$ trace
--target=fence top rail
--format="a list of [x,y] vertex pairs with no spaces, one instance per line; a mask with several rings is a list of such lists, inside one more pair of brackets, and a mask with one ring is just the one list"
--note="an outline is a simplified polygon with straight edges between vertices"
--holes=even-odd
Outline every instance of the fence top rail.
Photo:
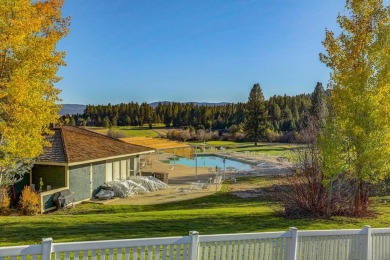
[[251,233],[232,234],[214,235],[200,235],[199,238],[199,242],[217,242],[229,241],[250,240],[264,239],[281,238],[291,238],[291,234],[290,230],[285,232],[273,232]]
[[184,237],[171,237],[155,238],[135,239],[115,240],[97,241],[73,242],[63,243],[54,243],[52,247],[54,252],[74,251],[87,250],[109,249],[112,248],[122,248],[144,246],[149,246],[172,245],[188,244],[192,241],[188,235]]
[[344,230],[314,230],[302,231],[298,231],[298,237],[302,237],[321,236],[332,236],[359,235],[363,235],[367,234],[367,230],[363,229],[354,229],[346,230],[348,229]]
[[4,247],[0,247],[0,257],[14,256],[19,255],[17,256],[30,255],[37,255],[42,253],[42,245],[29,245],[25,246],[18,246]]
[[371,231],[372,234],[380,234],[389,233],[390,235],[390,228],[372,228]]

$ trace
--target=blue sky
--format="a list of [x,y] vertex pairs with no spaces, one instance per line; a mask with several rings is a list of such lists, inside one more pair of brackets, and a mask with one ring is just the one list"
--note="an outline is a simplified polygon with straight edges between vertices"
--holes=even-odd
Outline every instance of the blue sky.
[[319,53],[324,50],[321,43],[325,35],[325,27],[337,32],[336,15],[344,10],[344,1],[338,0],[317,1],[313,0],[184,0],[177,1],[168,0],[65,0],[63,14],[71,17],[71,33],[59,43],[58,48],[67,51],[66,61],[68,66],[60,69],[59,73],[64,79],[56,86],[62,90],[61,97],[63,103],[96,104],[118,103],[131,101],[142,102],[164,101],[245,102],[253,84],[259,82],[266,98],[275,94],[285,94],[292,95],[312,92],[317,81],[322,81],[325,87],[329,77],[329,69],[319,61]]

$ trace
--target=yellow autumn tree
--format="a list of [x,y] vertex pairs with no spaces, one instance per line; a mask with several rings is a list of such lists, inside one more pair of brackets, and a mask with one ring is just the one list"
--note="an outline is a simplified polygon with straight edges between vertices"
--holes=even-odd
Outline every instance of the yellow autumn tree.
[[351,192],[353,197],[352,213],[367,212],[369,191],[368,184],[377,182],[389,174],[390,164],[390,56],[390,10],[388,6],[384,6],[382,0],[346,0],[345,15],[339,15],[337,20],[342,30],[338,37],[331,31],[326,31],[326,37],[323,43],[327,53],[320,56],[321,61],[331,68],[330,89],[331,87],[330,103],[333,110],[333,117],[328,120],[328,129],[321,139],[321,149],[324,156],[324,170],[329,180],[335,179],[342,174],[352,182]]
[[16,173],[18,167],[28,164],[34,158],[41,154],[46,143],[43,135],[49,132],[49,124],[57,121],[59,108],[57,104],[59,91],[53,85],[61,79],[56,75],[60,66],[65,65],[64,60],[65,52],[57,51],[56,46],[58,41],[68,34],[69,18],[63,18],[61,14],[63,0],[38,0],[34,1],[28,0],[0,0],[0,7],[0,188],[5,187],[15,181],[12,175]]

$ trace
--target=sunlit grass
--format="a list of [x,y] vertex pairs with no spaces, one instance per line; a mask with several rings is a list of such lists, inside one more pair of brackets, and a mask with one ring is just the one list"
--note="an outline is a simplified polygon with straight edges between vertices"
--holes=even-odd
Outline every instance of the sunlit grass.
[[20,216],[0,217],[1,228],[0,245],[8,245],[40,243],[41,239],[45,237],[52,237],[55,242],[110,239],[116,239],[186,235],[191,230],[195,230],[203,234],[213,234],[288,230],[289,227],[294,226],[300,229],[334,229],[361,228],[367,224],[376,227],[390,227],[390,205],[379,197],[375,199],[376,203],[375,208],[379,214],[376,218],[357,218],[337,217],[329,220],[319,219],[286,219],[278,215],[279,205],[274,201],[272,196],[250,199],[243,199],[234,196],[228,191],[236,185],[263,188],[273,185],[277,180],[270,178],[246,178],[238,180],[238,184],[225,184],[221,191],[213,195],[192,200],[158,205],[136,206],[105,205],[91,204],[80,204],[73,208],[53,213],[30,217]]
[[[271,143],[264,143],[260,142],[256,147],[253,142],[243,142],[221,141],[209,141],[204,144],[218,148],[224,147],[228,151],[247,152],[251,152],[257,154],[266,155],[279,156],[291,158],[293,150],[299,146],[295,144]],[[195,143],[195,142],[191,144],[197,145],[201,145],[201,142]]]
[[155,131],[150,129],[139,129],[133,128],[135,129],[129,128],[120,128],[117,130],[129,137],[156,137],[160,135]]
[[[114,130],[128,137],[153,137],[151,138],[157,137],[164,134],[167,130],[156,127],[156,129],[152,128],[153,129],[149,129],[149,127],[145,126],[140,127],[128,126],[123,126],[119,127],[113,127]],[[109,129],[100,127],[88,127],[88,129],[98,133],[106,135],[108,133]]]

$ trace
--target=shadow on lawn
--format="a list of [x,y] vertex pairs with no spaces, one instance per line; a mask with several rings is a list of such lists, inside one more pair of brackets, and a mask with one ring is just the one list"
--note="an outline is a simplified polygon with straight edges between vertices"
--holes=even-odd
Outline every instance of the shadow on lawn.
[[209,196],[188,200],[163,204],[149,205],[103,205],[99,204],[85,203],[78,205],[73,209],[66,209],[48,214],[53,215],[76,215],[99,214],[110,214],[134,212],[170,211],[173,210],[188,210],[222,208],[232,208],[264,206],[275,203],[266,198],[255,198],[245,199],[234,196],[227,192],[220,192]]
[[[193,199],[154,205],[105,205],[86,202],[76,206],[76,207],[50,213],[48,215],[80,215],[103,214],[116,214],[134,212],[148,212],[159,211],[184,210],[223,208],[230,208],[263,207],[269,207],[273,206],[277,203],[276,196],[272,193],[267,192],[266,196],[262,196],[254,198],[240,198],[231,194],[230,185],[235,185],[228,181],[227,181],[219,192],[203,197]],[[248,185],[254,188],[260,188],[266,191],[271,189],[280,177],[266,177],[261,179],[254,177],[246,177],[240,179],[239,183],[248,183]],[[263,182],[258,183],[259,179]]]
[[[131,217],[119,219],[115,217],[103,220],[99,220],[93,223],[85,223],[81,222],[67,224],[65,219],[61,222],[54,222],[49,219],[36,222],[32,225],[27,226],[22,223],[15,225],[9,225],[2,233],[0,240],[0,244],[23,244],[40,243],[43,237],[52,237],[55,242],[122,239],[151,237],[174,236],[186,236],[190,230],[195,230],[203,234],[217,234],[270,231],[283,230],[288,230],[289,226],[298,224],[296,220],[283,220],[275,216],[271,213],[251,214],[238,214],[236,215],[212,215],[204,216],[200,215],[191,217],[191,219],[186,218],[164,219],[157,219],[138,221],[131,220]],[[300,221],[299,227],[305,225],[311,222],[310,220]]]

